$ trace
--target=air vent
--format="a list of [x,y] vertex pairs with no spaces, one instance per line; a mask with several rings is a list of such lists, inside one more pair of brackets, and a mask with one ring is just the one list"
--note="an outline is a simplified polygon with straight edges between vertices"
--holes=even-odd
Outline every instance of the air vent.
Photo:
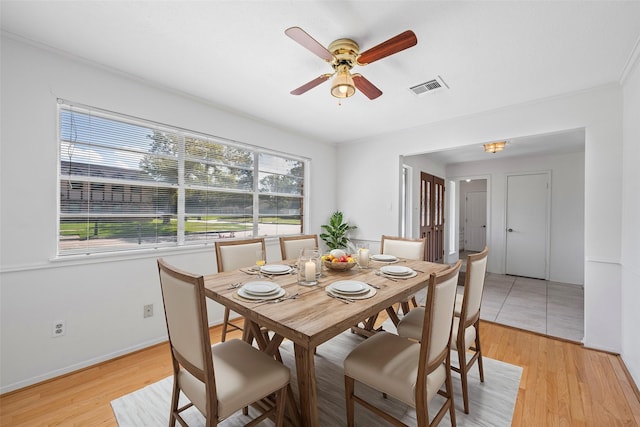
[[434,79],[414,86],[410,88],[413,93],[420,96],[427,93],[430,93],[444,89],[448,89],[448,87],[439,75],[438,76]]

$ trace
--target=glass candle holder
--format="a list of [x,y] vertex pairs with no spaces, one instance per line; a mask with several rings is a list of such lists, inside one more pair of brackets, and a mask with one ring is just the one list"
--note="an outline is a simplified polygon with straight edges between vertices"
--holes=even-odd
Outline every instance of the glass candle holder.
[[316,274],[318,266],[318,264],[315,259],[310,256],[301,255],[298,261],[297,276],[298,280],[298,284],[308,286],[316,285],[318,283]]
[[316,269],[315,271],[316,279],[320,277],[322,273],[322,261],[319,249],[317,248],[307,248],[301,250],[301,257],[305,257],[313,260],[316,264]]
[[360,248],[358,251],[358,264],[361,268],[365,269],[369,268],[370,256],[370,250],[367,248]]

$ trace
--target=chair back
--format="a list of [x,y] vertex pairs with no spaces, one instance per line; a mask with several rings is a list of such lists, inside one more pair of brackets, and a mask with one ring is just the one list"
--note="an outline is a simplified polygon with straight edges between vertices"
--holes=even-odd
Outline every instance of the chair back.
[[422,343],[421,360],[426,362],[427,374],[443,362],[448,352],[453,320],[455,300],[459,271],[462,263],[459,259],[454,266],[440,273],[433,273],[429,280],[421,342]]
[[291,259],[297,259],[300,255],[302,249],[311,249],[318,248],[318,237],[315,233],[314,235],[304,235],[296,236],[280,237],[280,243],[282,260]]
[[158,267],[166,322],[174,368],[174,375],[179,370],[178,365],[200,381],[206,384],[209,396],[213,397],[212,402],[215,402],[215,381],[213,377],[213,365],[204,290],[204,276],[197,276],[179,270],[166,263],[163,259],[158,259]]
[[467,257],[467,261],[464,290],[463,303],[460,315],[465,324],[473,323],[479,315],[485,279],[488,255],[488,247],[485,247],[482,252],[476,254],[472,254]]
[[219,272],[229,271],[241,268],[249,267],[255,265],[256,259],[256,251],[261,250],[265,250],[265,242],[263,238],[255,238],[257,239],[235,240],[215,243],[217,266]]
[[425,254],[426,238],[412,239],[397,237],[383,235],[381,241],[381,247],[380,252],[383,254],[393,255],[400,258],[404,258],[414,260],[425,260]]

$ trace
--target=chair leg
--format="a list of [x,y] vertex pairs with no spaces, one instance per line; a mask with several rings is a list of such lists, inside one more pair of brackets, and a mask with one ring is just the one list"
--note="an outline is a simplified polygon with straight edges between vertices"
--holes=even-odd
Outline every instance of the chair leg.
[[483,365],[481,348],[479,330],[479,320],[476,326],[476,330],[475,351],[476,351],[478,355],[477,360],[479,372],[480,380],[482,382],[484,382],[484,376]]
[[457,349],[459,364],[459,368],[462,387],[463,401],[464,407],[464,411],[467,415],[469,412],[468,392],[467,369],[466,352],[462,343],[458,343],[458,351]]
[[453,389],[452,380],[451,369],[447,369],[447,374],[445,382],[445,386],[447,391],[449,401],[450,401],[449,411],[451,426],[456,427],[456,415],[454,397],[454,393]]
[[174,427],[176,422],[176,415],[178,408],[179,399],[180,391],[177,379],[177,375],[174,374],[173,388],[172,392],[171,405],[170,414],[169,427]]
[[221,336],[221,342],[225,342],[226,338],[228,323],[229,322],[230,310],[228,307],[225,307],[224,314],[222,329]]
[[347,421],[347,427],[354,427],[354,402],[353,398],[355,383],[354,379],[345,375],[344,380],[345,378],[345,389]]
[[287,394],[288,390],[286,386],[277,392],[276,401],[276,416],[275,423],[276,427],[282,427],[284,422],[285,409],[286,409]]

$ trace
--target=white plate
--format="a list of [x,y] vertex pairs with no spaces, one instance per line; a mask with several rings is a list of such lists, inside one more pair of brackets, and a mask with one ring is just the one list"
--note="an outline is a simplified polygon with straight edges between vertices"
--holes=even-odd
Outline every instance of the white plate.
[[391,275],[404,276],[406,276],[411,274],[415,271],[410,268],[403,266],[384,266],[380,268],[380,272]]
[[331,284],[328,288],[332,291],[336,293],[345,294],[358,294],[366,292],[371,288],[367,284],[359,281],[349,280],[344,280],[342,281],[337,281]]
[[384,277],[390,278],[396,280],[403,280],[412,278],[417,276],[419,274],[415,271],[408,275],[398,275],[386,274],[381,272],[381,276]]
[[276,283],[265,281],[252,281],[244,284],[241,289],[242,289],[248,293],[256,295],[267,295],[272,294],[279,290],[280,286]]
[[327,294],[332,295],[339,297],[346,298],[353,300],[357,300],[366,299],[373,297],[377,293],[376,289],[371,287],[365,292],[357,294],[346,294],[337,292],[330,289],[330,286],[328,286],[324,289],[326,289]]
[[273,294],[265,295],[255,295],[247,292],[242,288],[238,288],[237,294],[241,297],[247,299],[260,301],[263,300],[271,300],[279,298],[286,294],[286,290],[282,288],[277,292]]
[[272,264],[268,264],[261,267],[261,271],[265,273],[272,274],[284,274],[288,273],[292,270],[290,266],[284,265]]
[[377,255],[372,255],[371,258],[375,261],[392,262],[397,261],[397,257],[393,256],[394,255],[380,254],[375,254]]

